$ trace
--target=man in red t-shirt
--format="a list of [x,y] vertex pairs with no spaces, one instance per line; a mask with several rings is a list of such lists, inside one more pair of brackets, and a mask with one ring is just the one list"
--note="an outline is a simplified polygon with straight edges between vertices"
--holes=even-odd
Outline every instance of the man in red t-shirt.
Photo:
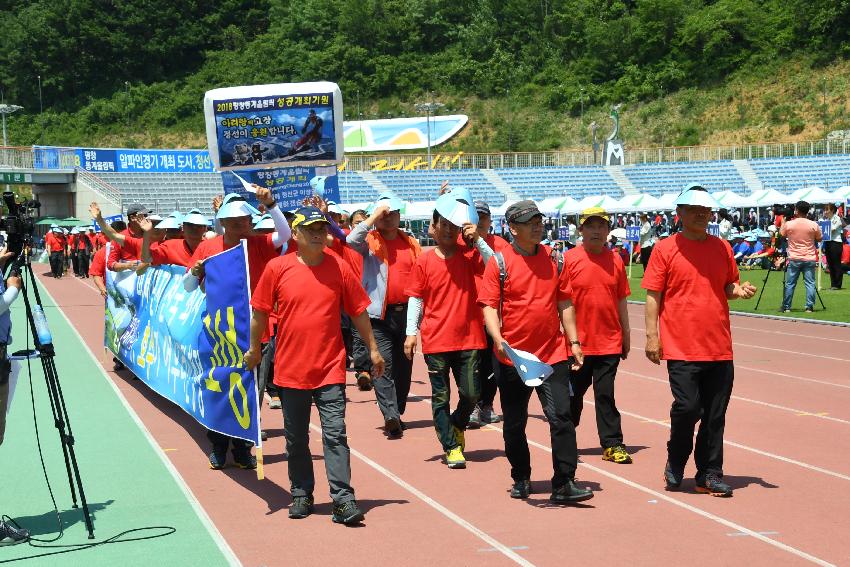
[[49,260],[53,278],[61,278],[64,272],[65,264],[65,252],[67,248],[67,240],[61,228],[58,225],[52,224],[50,230],[45,236],[45,245],[49,253]]
[[114,271],[119,271],[127,269],[135,269],[140,263],[143,232],[140,227],[139,222],[147,217],[150,211],[144,206],[138,203],[131,204],[127,210],[127,229],[118,234],[122,237],[116,239],[116,235],[112,234],[109,226],[105,222],[96,203],[91,203],[90,211],[103,232],[115,245],[110,248],[110,253],[107,259],[107,269]]
[[733,489],[723,481],[723,439],[726,411],[732,392],[734,369],[728,300],[752,297],[757,289],[748,282],[739,283],[739,272],[728,242],[707,234],[711,210],[720,206],[701,185],[688,185],[675,200],[677,213],[682,222],[682,231],[656,244],[641,286],[646,289],[646,356],[654,364],[666,359],[673,400],[671,411],[671,430],[664,476],[668,490],[675,490],[681,485],[685,466],[694,447],[693,435],[696,422],[700,422],[694,453],[697,492],[730,497]]
[[[492,337],[485,333],[487,346],[479,352],[479,374],[481,386],[481,395],[477,404],[470,417],[469,428],[475,429],[484,424],[501,422],[501,417],[493,409],[493,404],[497,390],[498,378],[497,379],[498,364],[493,353],[493,346]],[[477,227],[477,232],[485,242],[492,252],[499,252],[510,245],[501,237],[490,233],[492,222],[491,212],[488,204],[482,200],[475,200],[474,202],[479,219]],[[479,273],[475,272],[476,290],[480,291],[483,272]],[[485,266],[489,259],[485,259]]]
[[378,405],[384,419],[384,428],[389,438],[400,438],[404,426],[400,416],[404,414],[411,382],[412,362],[404,354],[408,296],[405,292],[413,266],[421,252],[418,242],[400,228],[400,210],[403,204],[396,196],[390,193],[384,193],[375,201],[373,213],[347,236],[347,243],[363,257],[362,283],[371,300],[368,310],[374,334],[382,356],[386,362],[385,373],[372,380]]
[[[486,344],[482,315],[477,305],[476,274],[483,274],[484,261],[492,255],[492,251],[478,234],[476,225],[469,223],[462,226],[463,244],[457,244],[461,229],[434,210],[431,225],[437,247],[419,256],[413,269],[405,291],[409,296],[405,350],[408,359],[412,360],[417,342],[417,331],[421,332],[422,350],[427,366],[432,391],[431,402],[434,425],[449,468],[465,468],[465,431],[480,394],[479,356]],[[450,414],[450,370],[453,374],[458,390],[458,401],[456,410]],[[469,244],[477,247],[470,252]]]
[[564,269],[569,280],[572,305],[567,311],[567,316],[575,322],[581,344],[573,346],[573,352],[580,348],[584,357],[582,367],[570,376],[573,392],[571,400],[571,416],[573,424],[577,427],[581,417],[584,395],[592,383],[593,388],[597,429],[603,452],[602,459],[620,464],[632,463],[632,459],[624,446],[620,415],[615,402],[615,379],[620,359],[626,359],[630,348],[630,331],[627,307],[627,300],[630,290],[622,258],[605,246],[609,232],[609,216],[602,208],[591,208],[583,211],[580,226],[583,243],[564,254]]
[[371,302],[345,261],[335,254],[325,254],[328,221],[318,208],[304,207],[297,211],[293,223],[298,248],[296,252],[277,257],[269,262],[257,285],[251,301],[253,308],[250,348],[243,357],[248,368],[258,366],[262,355],[261,340],[268,326],[269,314],[273,312],[283,324],[278,329],[275,357],[274,381],[281,389],[289,476],[293,500],[289,510],[289,518],[306,518],[313,510],[314,474],[309,442],[311,404],[315,403],[321,422],[325,466],[333,503],[333,522],[351,524],[361,522],[364,514],[357,506],[351,485],[350,450],[347,441],[345,421],[345,352],[340,329],[342,311],[348,313],[370,350],[373,373],[380,375],[384,369],[384,362],[378,351],[366,310]]
[[140,225],[144,233],[141,255],[142,262],[153,266],[168,264],[188,267],[192,266],[191,259],[195,251],[201,243],[208,226],[206,217],[202,215],[198,209],[193,209],[180,218],[174,217],[168,217],[158,224],[157,228],[164,231],[176,229],[182,229],[182,237],[151,243],[151,233],[154,226],[149,220]]
[[[290,237],[291,231],[270,190],[254,185],[258,201],[266,207],[273,219],[277,229],[275,233],[255,235],[253,231],[252,215],[256,210],[247,203],[244,198],[235,193],[228,194],[224,199],[216,198],[213,207],[217,208],[216,217],[224,229],[224,234],[201,242],[194,251],[188,262],[188,268],[184,280],[184,290],[193,291],[203,281],[205,260],[214,255],[239,245],[242,239],[246,239],[250,288],[252,295],[267,264],[280,255],[280,248]],[[229,445],[233,445],[232,454],[238,467],[251,469],[256,468],[256,459],[250,452],[251,444],[244,440],[230,437],[208,429],[207,436],[213,447],[208,456],[211,469],[218,470],[225,467]]]
[[[486,266],[478,301],[483,309],[485,325],[494,342],[494,349],[500,363],[498,381],[504,424],[505,453],[511,465],[511,476],[514,482],[510,494],[511,498],[527,498],[530,492],[531,462],[525,429],[528,417],[528,405],[532,391],[536,389],[550,426],[553,466],[551,501],[559,503],[576,502],[592,498],[592,492],[575,484],[575,473],[578,460],[575,429],[570,416],[569,374],[570,370],[568,347],[561,328],[562,323],[572,344],[579,343],[575,326],[566,321],[565,312],[570,305],[566,273],[553,262],[548,248],[540,244],[544,231],[542,214],[534,202],[525,200],[511,205],[505,215],[513,239],[512,244],[500,253],[504,261],[506,276],[502,285],[497,254]],[[539,386],[528,387],[505,353],[503,341],[513,348],[529,352],[553,368],[553,374]],[[581,363],[581,350],[576,351],[577,364]]]

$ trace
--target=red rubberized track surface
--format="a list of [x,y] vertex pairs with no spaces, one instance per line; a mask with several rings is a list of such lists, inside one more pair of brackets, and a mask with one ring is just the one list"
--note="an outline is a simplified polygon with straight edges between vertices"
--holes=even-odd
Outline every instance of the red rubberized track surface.
[[[562,507],[548,504],[551,459],[548,429],[535,396],[527,431],[531,446],[534,494],[525,502],[508,498],[510,479],[499,424],[467,433],[467,470],[447,470],[431,423],[428,379],[421,356],[416,357],[410,403],[404,417],[409,426],[402,440],[387,440],[372,392],[359,392],[350,379],[347,423],[352,454],[353,486],[368,518],[362,527],[346,528],[330,522],[330,504],[317,429],[310,437],[316,475],[316,514],[305,520],[288,520],[286,509],[290,501],[281,414],[264,407],[266,480],[258,482],[253,471],[207,469],[205,432],[195,421],[124,372],[109,373],[244,565],[314,565],[348,561],[352,566],[373,563],[399,565],[584,565],[626,563],[637,565],[740,565],[850,564],[847,515],[850,493],[850,328],[732,316],[736,381],[726,425],[725,479],[736,491],[730,500],[693,493],[693,465],[689,463],[682,492],[665,492],[662,481],[671,399],[665,367],[654,366],[644,358],[643,306],[631,305],[632,353],[621,365],[617,380],[617,404],[623,416],[624,438],[636,462],[620,466],[601,460],[589,391],[585,398],[586,410],[578,434],[580,452],[579,483],[594,488],[595,497],[582,505]],[[100,298],[89,280],[40,278],[94,353],[102,353],[103,312]]]

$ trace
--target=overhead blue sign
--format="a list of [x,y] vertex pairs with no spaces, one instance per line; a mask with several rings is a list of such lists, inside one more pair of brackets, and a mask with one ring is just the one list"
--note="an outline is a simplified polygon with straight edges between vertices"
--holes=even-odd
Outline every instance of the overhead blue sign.
[[159,150],[147,149],[143,150],[125,149],[90,149],[81,148],[76,150],[76,156],[75,165],[81,169],[94,172],[134,172],[157,173],[213,173],[214,169],[209,154],[206,150]]
[[[116,221],[122,221],[124,217],[120,214],[111,216],[104,217],[105,223],[110,224]],[[97,222],[93,222],[93,226],[96,233],[102,232]]]

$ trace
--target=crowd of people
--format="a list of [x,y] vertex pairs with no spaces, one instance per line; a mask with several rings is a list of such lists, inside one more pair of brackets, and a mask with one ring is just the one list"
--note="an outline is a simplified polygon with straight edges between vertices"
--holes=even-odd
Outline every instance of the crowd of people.
[[[101,231],[89,238],[88,232],[64,236],[52,227],[47,242],[54,276],[62,277],[69,257],[79,277],[91,276],[103,296],[105,270],[143,272],[152,266],[168,264],[185,266],[184,288],[204,290],[204,260],[246,240],[252,311],[246,366],[258,369],[258,389],[271,406],[282,410],[292,503],[288,515],[295,519],[313,514],[315,482],[308,439],[311,404],[318,409],[334,522],[354,525],[365,518],[354,497],[345,420],[347,369],[361,390],[374,392],[379,421],[388,439],[403,439],[414,356],[421,351],[427,366],[436,439],[448,469],[464,469],[469,430],[500,422],[510,471],[512,498],[527,498],[531,490],[531,465],[526,429],[530,397],[536,391],[550,429],[553,456],[550,499],[557,503],[581,502],[594,494],[575,480],[578,455],[576,436],[586,391],[593,387],[595,419],[603,460],[625,465],[632,462],[614,398],[618,363],[629,355],[631,332],[626,302],[630,292],[623,256],[610,246],[609,233],[618,220],[601,208],[584,210],[578,219],[576,245],[561,250],[546,244],[544,216],[533,201],[519,201],[506,210],[507,239],[494,234],[489,205],[481,200],[472,203],[477,221],[455,224],[434,210],[428,231],[437,246],[426,250],[400,226],[402,202],[392,194],[382,194],[367,210],[348,212],[315,196],[295,211],[280,211],[270,190],[255,186],[260,211],[236,193],[214,199],[212,223],[198,210],[157,219],[140,203],[127,208],[127,222],[106,223],[96,202],[89,209]],[[738,264],[730,244],[705,232],[715,204],[703,187],[690,186],[680,194],[674,221],[681,229],[646,246],[647,354],[656,363],[667,359],[673,397],[671,438],[664,472],[667,489],[678,489],[690,453],[695,425],[700,422],[695,455],[698,491],[727,497],[733,491],[723,480],[721,437],[733,379],[728,299],[752,297],[754,286],[739,283]],[[250,443],[209,431],[209,467],[218,471],[230,463],[245,470],[257,467]],[[543,382],[532,381],[508,353],[525,352],[552,368]],[[699,327],[706,341],[682,340]],[[444,187],[440,199],[452,198],[452,189]],[[498,392],[502,416],[492,407]],[[452,381],[458,394],[452,405]]]

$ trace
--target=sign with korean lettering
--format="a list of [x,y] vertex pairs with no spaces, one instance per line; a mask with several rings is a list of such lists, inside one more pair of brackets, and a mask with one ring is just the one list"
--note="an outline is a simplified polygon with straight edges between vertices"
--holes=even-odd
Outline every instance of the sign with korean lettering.
[[719,224],[717,223],[709,223],[707,227],[707,233],[712,236],[719,237],[720,234],[719,229]]
[[32,179],[32,174],[4,172],[0,174],[0,183],[20,184],[27,183],[31,183]]
[[133,172],[156,173],[213,173],[214,171],[208,152],[203,150],[105,149],[80,148],[76,150],[76,157],[75,164],[78,168],[93,172]]
[[234,87],[208,91],[205,96],[204,106],[209,153],[216,168],[220,170],[245,170],[286,165],[301,166],[341,163],[344,154],[341,92],[336,84],[327,82],[315,82]]
[[[247,181],[270,189],[281,210],[291,210],[301,207],[304,199],[313,195],[314,190],[310,182],[317,177],[324,177],[324,200],[339,203],[340,199],[338,179],[336,166],[316,167],[304,167],[299,166],[239,171],[238,175]],[[226,171],[221,174],[225,193],[237,192],[255,207],[259,204],[255,194],[246,191],[242,183],[233,173]]]
[[626,241],[636,242],[640,241],[640,226],[627,226],[626,229]]
[[568,240],[569,238],[569,227],[565,226],[562,226],[558,227],[558,236],[559,240]]

